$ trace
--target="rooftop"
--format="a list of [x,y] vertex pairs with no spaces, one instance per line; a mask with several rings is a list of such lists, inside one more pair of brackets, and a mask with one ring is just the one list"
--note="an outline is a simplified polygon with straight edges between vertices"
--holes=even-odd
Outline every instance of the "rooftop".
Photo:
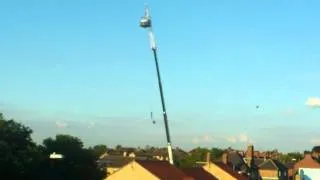
[[269,159],[267,160],[261,164],[259,165],[259,169],[272,170],[278,170],[278,169],[282,170],[286,170],[288,168],[277,160]]
[[225,171],[226,172],[238,180],[247,180],[249,179],[247,175],[243,174],[240,174],[234,171],[233,170],[231,167],[221,162],[216,162],[215,164]]
[[119,168],[124,166],[130,162],[135,159],[136,160],[146,160],[149,158],[145,157],[126,157],[118,155],[108,155],[110,156],[106,156],[101,159],[98,160],[98,165],[101,167],[107,167],[105,166],[112,167],[119,167]]
[[217,180],[217,178],[213,176],[202,168],[203,167],[195,167],[191,168],[185,168],[181,170],[187,175],[192,177],[196,180]]
[[294,169],[303,168],[320,168],[320,164],[315,160],[313,158],[311,155],[312,154],[305,154],[305,155],[304,159],[303,159],[295,164],[294,167]]
[[185,180],[189,179],[192,180],[194,179],[188,176],[183,172],[174,166],[170,164],[166,161],[160,161],[142,160],[136,160],[136,162],[153,174],[159,178],[165,180]]

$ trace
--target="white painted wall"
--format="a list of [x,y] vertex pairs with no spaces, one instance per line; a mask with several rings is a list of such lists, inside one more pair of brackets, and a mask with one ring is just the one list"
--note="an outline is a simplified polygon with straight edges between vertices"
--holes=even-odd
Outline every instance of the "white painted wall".
[[320,180],[320,169],[306,168],[299,168],[299,174],[301,178],[301,180]]

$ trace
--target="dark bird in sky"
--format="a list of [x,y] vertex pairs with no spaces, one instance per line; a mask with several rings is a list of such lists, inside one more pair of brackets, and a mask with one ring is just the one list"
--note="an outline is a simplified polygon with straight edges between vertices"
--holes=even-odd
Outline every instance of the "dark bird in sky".
[[153,112],[151,112],[150,115],[150,119],[151,119],[153,124],[156,124],[156,122],[153,118]]

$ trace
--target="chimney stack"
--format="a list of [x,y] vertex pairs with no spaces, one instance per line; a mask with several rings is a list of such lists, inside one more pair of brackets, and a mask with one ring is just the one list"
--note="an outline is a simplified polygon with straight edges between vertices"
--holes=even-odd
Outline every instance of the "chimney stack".
[[210,164],[211,160],[209,159],[211,159],[211,155],[210,152],[207,152],[206,158],[206,162],[210,168]]
[[222,156],[222,161],[224,164],[228,164],[228,152],[224,152]]
[[248,160],[248,166],[251,167],[254,161],[254,147],[251,143],[250,145],[248,145],[246,157]]

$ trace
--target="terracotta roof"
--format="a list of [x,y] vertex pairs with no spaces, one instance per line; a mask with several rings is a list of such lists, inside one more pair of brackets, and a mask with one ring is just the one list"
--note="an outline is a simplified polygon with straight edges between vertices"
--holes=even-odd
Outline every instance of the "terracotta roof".
[[166,161],[149,161],[151,160],[146,161],[140,160],[136,160],[136,162],[153,174],[162,180],[193,180],[195,179],[188,176],[180,170],[174,166],[170,164]]
[[320,164],[315,160],[314,160],[310,154],[306,154],[304,158],[305,159],[303,159],[295,164],[294,167],[294,169],[305,168],[320,168]]
[[247,175],[236,173],[238,172],[233,171],[233,169],[229,166],[221,162],[216,162],[215,164],[221,168],[223,170],[238,180],[247,180],[249,179]]
[[187,175],[192,177],[196,180],[218,180],[217,178],[213,176],[202,168],[203,167],[195,167],[191,168],[185,168],[181,170]]

